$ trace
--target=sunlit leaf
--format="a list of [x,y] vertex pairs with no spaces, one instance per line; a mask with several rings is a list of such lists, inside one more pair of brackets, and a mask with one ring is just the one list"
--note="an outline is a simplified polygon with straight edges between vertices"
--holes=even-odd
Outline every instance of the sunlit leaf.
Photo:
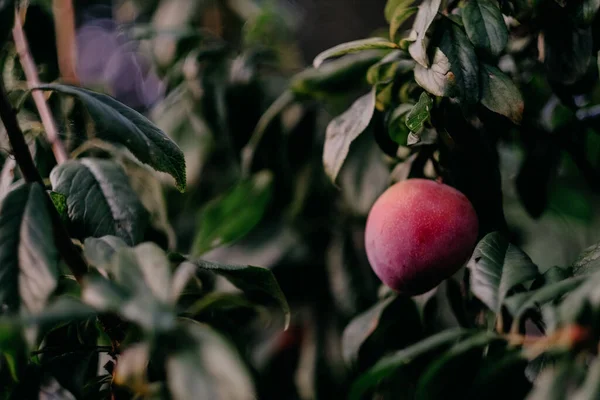
[[425,67],[419,64],[415,66],[414,76],[417,83],[428,92],[436,96],[450,96],[454,94],[455,79],[451,70],[451,65],[450,61],[440,48],[436,48],[433,58],[432,63],[430,67]]
[[396,8],[391,18],[389,31],[390,39],[393,41],[399,29],[411,16],[417,12],[418,8],[419,7],[411,6],[412,2],[413,1],[409,1]]
[[321,53],[314,58],[313,65],[315,68],[319,68],[323,62],[330,58],[338,57],[346,54],[376,49],[385,50],[395,49],[399,47],[396,44],[385,39],[376,37],[367,39],[358,40],[341,44],[327,50]]
[[427,54],[428,39],[427,39],[426,34],[437,14],[441,4],[441,0],[423,0],[420,5],[413,25],[413,33],[416,39],[409,47],[409,51],[414,60],[424,68],[428,68],[430,64]]
[[433,101],[427,93],[423,92],[420,96],[418,101],[407,115],[406,118],[406,124],[409,129],[413,132],[417,132],[421,130],[424,123],[428,120],[430,116],[430,112],[433,105]]

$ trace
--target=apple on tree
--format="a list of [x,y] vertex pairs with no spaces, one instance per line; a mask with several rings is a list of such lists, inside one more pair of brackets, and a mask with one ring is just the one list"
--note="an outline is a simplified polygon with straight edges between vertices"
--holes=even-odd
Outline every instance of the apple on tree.
[[442,183],[426,179],[409,179],[395,184],[386,190],[377,200],[369,212],[365,233],[365,243],[367,256],[372,268],[381,281],[392,289],[403,294],[413,296],[427,292],[458,271],[471,255],[477,241],[478,231],[478,220],[476,212],[467,197],[455,188]]

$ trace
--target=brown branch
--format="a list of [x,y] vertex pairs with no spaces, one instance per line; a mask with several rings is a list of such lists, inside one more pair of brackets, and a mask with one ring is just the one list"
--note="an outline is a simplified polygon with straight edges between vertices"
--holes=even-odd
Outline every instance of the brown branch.
[[36,167],[28,147],[17,120],[15,111],[9,101],[3,82],[0,79],[0,118],[3,123],[9,139],[15,158],[24,178],[28,182],[36,182],[43,183],[42,177]]
[[[18,123],[15,112],[9,100],[3,81],[0,78],[0,117],[5,127],[14,155],[16,161],[26,181],[32,183],[40,183],[43,187],[43,180],[36,167],[26,142],[22,131]],[[83,276],[87,273],[88,267],[86,262],[72,241],[50,197],[46,196],[49,212],[51,217],[56,245],[65,262],[78,282],[81,283]]]
[[75,21],[73,4],[72,0],[53,0],[53,11],[56,39],[56,44],[60,74],[63,82],[74,85],[80,84],[76,70],[77,53],[75,35]]
[[[42,91],[33,91],[32,95],[45,129],[48,140],[52,147],[57,163],[61,164],[68,160],[68,154],[59,136],[57,127],[49,107]],[[36,66],[30,53],[28,43],[23,28],[21,17],[18,11],[16,11],[15,20],[15,24],[13,30],[13,37],[18,55],[27,80],[28,87],[31,89],[40,86],[40,82]]]

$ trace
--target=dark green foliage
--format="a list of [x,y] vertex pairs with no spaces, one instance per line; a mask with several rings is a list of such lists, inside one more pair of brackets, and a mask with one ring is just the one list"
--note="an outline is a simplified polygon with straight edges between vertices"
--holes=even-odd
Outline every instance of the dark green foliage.
[[[594,399],[599,397],[600,283],[599,206],[600,168],[598,57],[600,1],[520,0],[389,0],[379,16],[388,23],[370,37],[340,44],[319,54],[312,63],[300,61],[294,13],[271,2],[180,2],[173,0],[131,3],[140,18],[126,35],[143,42],[149,61],[165,83],[165,97],[143,114],[109,96],[110,88],[48,83],[32,89],[43,91],[71,158],[58,166],[25,82],[18,55],[10,38],[16,2],[0,0],[0,31],[3,113],[1,129],[0,214],[0,399],[59,398],[94,399],[448,399]],[[391,183],[416,177],[436,179],[459,189],[471,200],[479,219],[479,241],[465,267],[428,293],[410,298],[382,287],[365,257],[364,224],[373,202]],[[53,82],[59,77],[51,1],[32,1],[25,26],[42,81]],[[14,108],[41,180],[27,183],[22,172],[24,154],[14,154],[7,138],[23,134],[7,120]],[[84,262],[83,274],[73,265]]]

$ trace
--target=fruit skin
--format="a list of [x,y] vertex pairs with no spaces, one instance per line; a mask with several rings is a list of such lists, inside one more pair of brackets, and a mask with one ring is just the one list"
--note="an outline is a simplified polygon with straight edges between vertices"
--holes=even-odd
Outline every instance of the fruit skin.
[[439,182],[425,179],[409,179],[395,184],[386,190],[375,202],[368,215],[365,233],[365,243],[367,255],[372,268],[381,281],[394,290],[403,294],[413,296],[427,292],[458,271],[470,257],[476,245],[479,225],[477,215],[472,205],[465,195],[454,188]]

